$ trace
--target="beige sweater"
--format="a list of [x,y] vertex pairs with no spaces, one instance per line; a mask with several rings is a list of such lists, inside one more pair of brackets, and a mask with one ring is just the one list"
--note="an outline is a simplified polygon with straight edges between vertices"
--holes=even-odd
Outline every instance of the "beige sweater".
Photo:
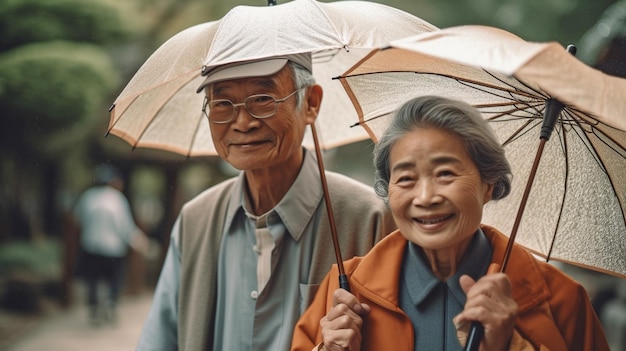
[[[181,212],[181,281],[179,294],[178,339],[180,350],[190,351],[211,350],[213,343],[214,318],[216,298],[217,264],[226,210],[235,179],[231,179],[210,188],[185,205]],[[392,217],[385,205],[374,193],[372,189],[347,177],[327,171],[326,175],[343,259],[364,255],[378,241],[395,229]],[[328,216],[321,216],[318,233],[316,238],[308,284],[319,284],[335,261]],[[322,200],[321,206],[326,206]]]

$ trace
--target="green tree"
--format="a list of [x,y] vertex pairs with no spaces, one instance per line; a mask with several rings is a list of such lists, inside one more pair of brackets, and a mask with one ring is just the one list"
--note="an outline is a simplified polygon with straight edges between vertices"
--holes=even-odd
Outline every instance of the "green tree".
[[[9,127],[0,130],[0,145],[18,155],[39,155],[52,158],[74,146],[71,142],[85,132],[96,116],[103,116],[100,112],[112,90],[118,86],[120,80],[108,54],[97,46],[67,42],[43,42],[20,46],[0,56],[0,108]],[[80,127],[74,137],[70,132],[74,127]]]
[[556,41],[565,46],[569,44],[581,45],[580,38],[598,19],[603,11],[618,0],[528,0],[522,1],[512,0],[382,0],[380,2],[402,9],[418,16],[441,28],[445,27],[470,24],[478,24],[494,26],[507,30],[529,41]]
[[3,0],[0,4],[0,50],[5,51],[23,45],[38,42],[61,40],[102,44],[110,44],[128,37],[128,26],[120,15],[118,9],[102,1],[54,0]]
[[60,216],[56,211],[58,189],[61,183],[66,160],[82,156],[101,120],[107,117],[106,111],[111,97],[121,82],[120,72],[110,53],[115,44],[129,38],[137,28],[130,25],[120,9],[103,0],[84,1],[78,0],[5,0],[0,3],[0,108],[4,125],[0,132],[0,161],[3,165],[0,175],[0,181],[3,185],[0,191],[0,239],[10,236],[30,236],[34,233],[55,231]]

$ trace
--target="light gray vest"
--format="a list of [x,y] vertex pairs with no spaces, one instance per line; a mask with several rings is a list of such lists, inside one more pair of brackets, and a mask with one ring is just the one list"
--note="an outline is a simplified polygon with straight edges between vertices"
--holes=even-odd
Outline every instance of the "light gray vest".
[[[214,318],[216,298],[217,266],[220,245],[224,230],[224,222],[233,186],[237,179],[230,179],[207,190],[183,206],[181,213],[180,243],[181,251],[181,277],[178,306],[178,334],[179,350],[192,351],[211,350],[213,343]],[[380,239],[395,229],[395,224],[383,201],[377,198],[372,189],[345,176],[330,172],[326,174],[343,259],[364,255]],[[308,284],[319,284],[335,261],[328,216],[323,215],[318,223],[311,223],[320,228],[314,228],[316,233],[323,234],[316,236]],[[326,208],[323,200],[319,206]],[[314,296],[310,296],[307,306]]]

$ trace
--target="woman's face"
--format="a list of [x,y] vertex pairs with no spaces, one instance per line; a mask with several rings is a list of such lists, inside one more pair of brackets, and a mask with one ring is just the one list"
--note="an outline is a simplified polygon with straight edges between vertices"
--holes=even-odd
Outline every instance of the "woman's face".
[[413,129],[401,138],[391,149],[390,160],[389,204],[398,228],[407,239],[427,250],[446,250],[463,251],[480,224],[484,204],[490,200],[493,187],[482,180],[479,171],[459,138],[454,134],[438,128]]

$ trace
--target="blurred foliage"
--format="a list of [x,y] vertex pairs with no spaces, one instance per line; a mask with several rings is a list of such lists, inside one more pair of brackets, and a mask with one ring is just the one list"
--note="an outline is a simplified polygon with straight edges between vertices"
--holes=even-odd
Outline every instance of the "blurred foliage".
[[594,64],[604,66],[609,65],[608,69],[600,69],[611,74],[626,77],[626,54],[623,52],[626,47],[626,0],[621,0],[606,9],[598,21],[585,33],[581,39],[581,50],[578,51],[577,55],[582,61],[592,65]]
[[480,24],[498,27],[509,31],[529,41],[555,41],[560,43],[564,46],[571,44],[579,45],[581,36],[595,23],[603,11],[618,0],[527,0],[523,1],[513,0],[468,0],[464,1],[450,0],[382,0],[380,2],[402,9],[420,17],[441,28],[452,26],[470,24]]
[[49,240],[39,240],[30,242],[18,241],[0,247],[0,308],[21,313],[36,313],[41,311],[41,302],[43,296],[58,297],[58,287],[62,272],[61,247],[59,241]]
[[[111,97],[122,82],[120,71],[111,54],[113,48],[133,36],[140,27],[132,21],[133,14],[107,0],[3,0],[0,4],[0,104],[4,125],[0,132],[0,161],[4,166],[0,175],[0,240],[9,237],[27,238],[42,232],[56,231],[60,222],[60,215],[56,211],[57,198],[63,190],[57,188],[60,178],[71,177],[74,170],[64,175],[65,161],[80,158],[88,164],[90,154],[83,150],[93,148],[93,135],[101,122],[107,118],[106,107]],[[97,131],[100,136],[105,132]]]
[[117,9],[101,1],[57,0],[3,0],[0,4],[0,50],[5,51],[29,43],[60,40],[65,40],[77,42],[87,42],[95,44],[110,44],[128,37],[130,33],[130,27],[121,18]]
[[131,36],[134,28],[128,17],[124,17],[120,9],[103,0],[86,1],[76,0],[5,0],[0,5],[0,109],[9,128],[3,128],[0,134],[0,147],[10,156],[28,155],[27,159],[51,158],[59,156],[75,143],[90,136],[91,128],[104,114],[107,101],[121,82],[120,70],[115,65],[107,48]]
[[6,276],[18,272],[21,274],[27,273],[32,276],[33,275],[43,280],[58,279],[61,273],[60,261],[61,251],[61,247],[59,242],[55,240],[40,240],[27,242],[23,241],[18,241],[0,246],[0,277]]
[[111,91],[116,88],[120,80],[108,54],[96,45],[65,42],[47,42],[21,46],[0,56],[0,108],[3,112],[4,120],[12,128],[3,128],[0,134],[0,145],[21,153],[35,153],[39,150],[50,151],[42,148],[44,142],[70,127],[98,116],[101,109]]

